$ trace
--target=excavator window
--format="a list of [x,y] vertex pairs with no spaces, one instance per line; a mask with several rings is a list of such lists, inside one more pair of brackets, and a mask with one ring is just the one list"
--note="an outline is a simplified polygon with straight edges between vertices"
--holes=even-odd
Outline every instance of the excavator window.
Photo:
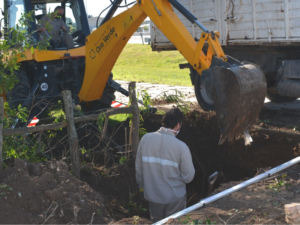
[[22,15],[25,11],[25,7],[24,0],[10,0],[6,2],[6,6],[8,9],[8,11],[6,15],[6,22],[8,26],[8,28],[12,28],[16,26]]
[[83,32],[82,31],[82,25],[80,9],[77,0],[67,0],[60,3],[54,2],[55,1],[51,2],[48,1],[43,4],[35,4],[34,6],[36,21],[38,25],[38,21],[43,17],[41,16],[54,12],[54,10],[57,6],[61,6],[65,9],[62,18],[69,29],[70,33],[73,37],[74,47],[78,47],[84,45],[85,43],[85,36]]
[[[19,26],[20,29],[31,32],[35,31],[36,29],[40,27],[39,22],[43,16],[53,12],[56,6],[60,6],[64,8],[64,14],[62,17],[72,36],[75,48],[85,45],[85,37],[90,34],[87,18],[84,6],[83,0],[5,0],[4,3],[5,12],[4,21],[5,24],[4,29],[6,30],[10,28],[16,27],[20,18],[21,18],[22,14],[33,10],[34,12],[35,21],[30,23],[30,27],[23,27]],[[38,32],[33,34],[33,42],[39,41],[40,37]],[[12,38],[9,34],[4,37],[7,38]]]

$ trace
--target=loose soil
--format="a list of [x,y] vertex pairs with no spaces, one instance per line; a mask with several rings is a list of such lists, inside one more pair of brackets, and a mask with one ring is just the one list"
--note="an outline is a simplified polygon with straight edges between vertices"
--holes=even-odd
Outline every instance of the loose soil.
[[[247,187],[207,206],[203,209],[192,212],[189,216],[188,220],[186,216],[180,219],[183,221],[190,221],[197,220],[201,223],[206,223],[207,220],[220,224],[286,224],[284,209],[284,205],[287,204],[300,201],[300,172],[300,166],[297,165],[277,174],[277,181],[273,178],[268,178],[263,181]],[[222,184],[213,194],[223,191],[240,183],[232,181],[227,183]],[[262,169],[260,172],[264,172]]]
[[110,223],[112,219],[105,206],[105,200],[103,196],[95,191],[87,184],[77,179],[70,174],[68,166],[62,162],[49,161],[45,164],[37,163],[27,163],[20,159],[16,159],[13,167],[5,169],[0,175],[0,218],[1,224],[40,224],[44,223],[51,224],[65,224],[69,223],[82,224],[87,224],[91,222],[98,224]]
[[[139,188],[135,180],[134,162],[129,160],[119,161],[125,144],[125,137],[124,130],[129,125],[128,121],[120,126],[109,127],[107,135],[112,136],[112,140],[122,147],[118,148],[112,143],[106,148],[99,144],[100,137],[95,132],[90,124],[78,130],[80,145],[86,149],[93,149],[93,155],[87,156],[82,153],[81,158],[84,165],[81,174],[81,182],[73,177],[68,171],[66,164],[59,162],[48,162],[44,164],[29,164],[21,166],[17,163],[13,168],[8,168],[0,174],[0,184],[8,186],[0,189],[1,201],[7,204],[0,204],[0,218],[2,223],[43,223],[55,208],[56,202],[63,206],[54,210],[54,216],[49,218],[45,223],[90,223],[93,217],[93,223],[142,224],[150,223],[149,218],[148,205],[139,198]],[[208,194],[207,177],[216,171],[220,174],[214,186],[214,194],[252,177],[268,168],[277,166],[295,157],[300,151],[299,136],[287,136],[256,130],[250,131],[254,141],[251,146],[244,146],[244,139],[239,139],[219,146],[218,143],[220,135],[216,118],[214,112],[204,112],[199,108],[189,113],[183,123],[181,131],[177,137],[188,145],[191,151],[196,172],[195,179],[187,186],[188,206],[197,203]],[[251,186],[214,203],[204,209],[191,213],[189,218],[182,218],[181,222],[187,220],[191,221],[196,219],[203,223],[214,220],[218,223],[224,223],[231,217],[228,223],[285,223],[283,208],[284,204],[299,200],[298,191],[300,169],[296,167],[284,172],[288,176],[276,178],[284,183],[280,186],[276,185],[274,178]],[[256,126],[294,132],[298,133],[294,126],[300,127],[297,120],[293,127],[286,126],[287,117],[278,125],[279,119],[274,117],[274,112],[263,110]],[[145,117],[142,125],[149,133],[160,129],[162,116],[156,114]],[[61,152],[68,147],[63,144],[56,146],[56,152]],[[40,172],[31,172],[35,165],[40,168]],[[50,176],[45,180],[40,181],[45,175]],[[59,193],[58,198],[52,193]],[[65,169],[59,170],[61,164]],[[77,217],[75,212],[79,209]],[[107,156],[104,160],[105,151]],[[18,196],[20,191],[22,197]],[[107,167],[102,166],[106,163]]]

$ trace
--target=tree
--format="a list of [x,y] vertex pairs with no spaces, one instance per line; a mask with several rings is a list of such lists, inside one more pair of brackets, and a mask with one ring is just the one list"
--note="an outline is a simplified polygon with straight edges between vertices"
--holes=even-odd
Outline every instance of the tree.
[[30,11],[29,13],[23,14],[18,23],[15,27],[8,29],[4,35],[5,39],[0,42],[0,95],[2,95],[13,88],[15,84],[18,80],[16,79],[15,72],[19,69],[20,65],[18,62],[18,58],[25,58],[24,51],[31,49],[32,54],[35,48],[39,50],[45,50],[49,45],[48,39],[44,42],[37,42],[33,36],[37,31],[37,30],[28,33],[28,31],[31,27],[30,23],[34,21],[33,18],[34,12]]
[[[13,89],[17,82],[19,81],[16,75],[20,69],[19,58],[26,58],[25,51],[31,50],[32,55],[36,49],[40,51],[46,50],[49,45],[49,39],[39,42],[33,37],[37,30],[30,32],[29,31],[31,27],[30,23],[34,21],[34,13],[33,11],[23,14],[17,25],[15,27],[8,29],[4,35],[5,39],[0,41],[0,96],[1,96]],[[15,158],[19,157],[22,158],[26,158],[32,160],[36,160],[36,148],[30,144],[27,145],[25,141],[24,142],[25,136],[8,136],[3,141],[4,159]],[[9,127],[15,123],[15,119],[18,118],[21,122],[27,121],[28,109],[22,108],[20,104],[17,108],[10,108],[7,102],[5,102],[5,109],[7,117],[4,119],[3,123],[4,127]],[[46,27],[49,27],[49,24],[45,24]]]
[[142,28],[146,31],[150,30],[148,29],[150,28],[146,25]]

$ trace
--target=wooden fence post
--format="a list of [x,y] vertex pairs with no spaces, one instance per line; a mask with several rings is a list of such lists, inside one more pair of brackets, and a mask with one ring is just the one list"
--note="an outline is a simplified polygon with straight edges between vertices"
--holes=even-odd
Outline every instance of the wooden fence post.
[[3,97],[0,97],[0,172],[3,171],[3,150],[2,152],[3,144],[3,128],[4,112],[4,104]]
[[139,143],[139,125],[140,123],[139,110],[136,95],[136,89],[135,91],[136,83],[134,82],[130,82],[129,85],[128,89],[130,94],[131,105],[134,109],[131,127],[130,129],[131,141],[131,147],[133,154],[134,157],[136,157],[136,155]]
[[71,91],[67,90],[65,90],[61,92],[63,98],[65,109],[66,117],[67,127],[69,138],[70,151],[71,159],[71,168],[73,172],[73,175],[78,178],[80,177],[79,153],[78,144],[78,139],[74,121],[73,112],[73,105]]

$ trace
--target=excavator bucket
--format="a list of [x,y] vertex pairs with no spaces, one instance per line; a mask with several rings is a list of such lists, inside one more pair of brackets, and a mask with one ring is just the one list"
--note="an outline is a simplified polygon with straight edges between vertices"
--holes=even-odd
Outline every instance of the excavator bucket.
[[267,88],[265,76],[262,70],[256,65],[248,63],[242,63],[228,56],[227,62],[222,61],[221,59],[215,58],[212,61],[211,68],[202,72],[202,79],[207,87],[214,101],[216,113],[221,133],[219,144],[223,144],[226,140],[231,141],[237,135],[242,133],[253,125],[256,121],[263,106]]

